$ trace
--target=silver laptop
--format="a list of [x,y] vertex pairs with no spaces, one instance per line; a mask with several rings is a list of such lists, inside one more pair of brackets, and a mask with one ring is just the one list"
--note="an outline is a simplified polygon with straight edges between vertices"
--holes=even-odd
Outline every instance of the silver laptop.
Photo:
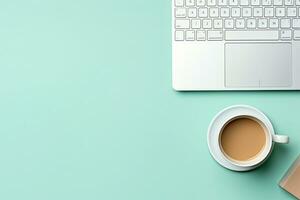
[[300,0],[172,0],[172,20],[172,67],[173,89],[182,91],[189,90],[300,90]]

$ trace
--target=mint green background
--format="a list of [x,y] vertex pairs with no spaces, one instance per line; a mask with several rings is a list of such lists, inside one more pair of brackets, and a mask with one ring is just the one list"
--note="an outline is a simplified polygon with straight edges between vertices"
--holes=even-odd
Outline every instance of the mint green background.
[[[300,129],[299,118],[300,108],[298,92],[190,92],[181,93],[171,90],[171,1],[111,0],[39,0],[21,1],[0,1],[0,141],[0,199],[11,200],[124,200],[147,200],[246,199],[292,199],[292,197],[277,186],[277,182],[291,163],[300,152]],[[221,109],[232,104],[248,104],[258,107],[268,115],[274,124],[276,131],[290,135],[291,144],[276,146],[270,159],[260,168],[252,172],[242,173],[232,172],[221,167],[210,156],[206,142],[206,130],[211,119]]]

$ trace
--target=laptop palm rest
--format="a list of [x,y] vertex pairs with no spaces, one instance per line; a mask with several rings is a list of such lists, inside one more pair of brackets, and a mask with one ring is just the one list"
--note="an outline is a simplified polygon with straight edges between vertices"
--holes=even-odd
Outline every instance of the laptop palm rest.
[[291,86],[292,82],[292,45],[289,43],[227,43],[225,46],[225,86],[230,88],[249,87],[286,87]]

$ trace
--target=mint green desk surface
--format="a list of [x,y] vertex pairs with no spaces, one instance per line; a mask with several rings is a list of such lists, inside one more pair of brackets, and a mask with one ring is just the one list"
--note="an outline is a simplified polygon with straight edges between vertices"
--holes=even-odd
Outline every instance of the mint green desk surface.
[[[202,199],[257,200],[261,199],[284,200],[293,198],[276,185],[291,163],[300,152],[300,92],[203,92],[181,93],[173,91],[171,85],[171,1],[111,0],[22,0],[0,1],[0,95],[0,200],[197,200]],[[232,104],[248,104],[258,107],[270,117],[278,133],[289,134],[291,141],[289,145],[277,145],[269,160],[259,169],[245,173],[238,173],[227,170],[218,165],[210,156],[206,142],[206,130],[212,118],[221,109]]]

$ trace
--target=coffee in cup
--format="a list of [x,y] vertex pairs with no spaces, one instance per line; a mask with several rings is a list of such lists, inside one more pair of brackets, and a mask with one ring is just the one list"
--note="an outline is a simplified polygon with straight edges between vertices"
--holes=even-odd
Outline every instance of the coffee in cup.
[[243,162],[252,160],[259,155],[262,151],[266,144],[266,138],[267,136],[265,132],[265,128],[256,120],[249,117],[243,117],[241,118],[234,119],[226,124],[222,130],[219,141],[222,151],[226,156],[228,158],[234,161],[239,162]]

